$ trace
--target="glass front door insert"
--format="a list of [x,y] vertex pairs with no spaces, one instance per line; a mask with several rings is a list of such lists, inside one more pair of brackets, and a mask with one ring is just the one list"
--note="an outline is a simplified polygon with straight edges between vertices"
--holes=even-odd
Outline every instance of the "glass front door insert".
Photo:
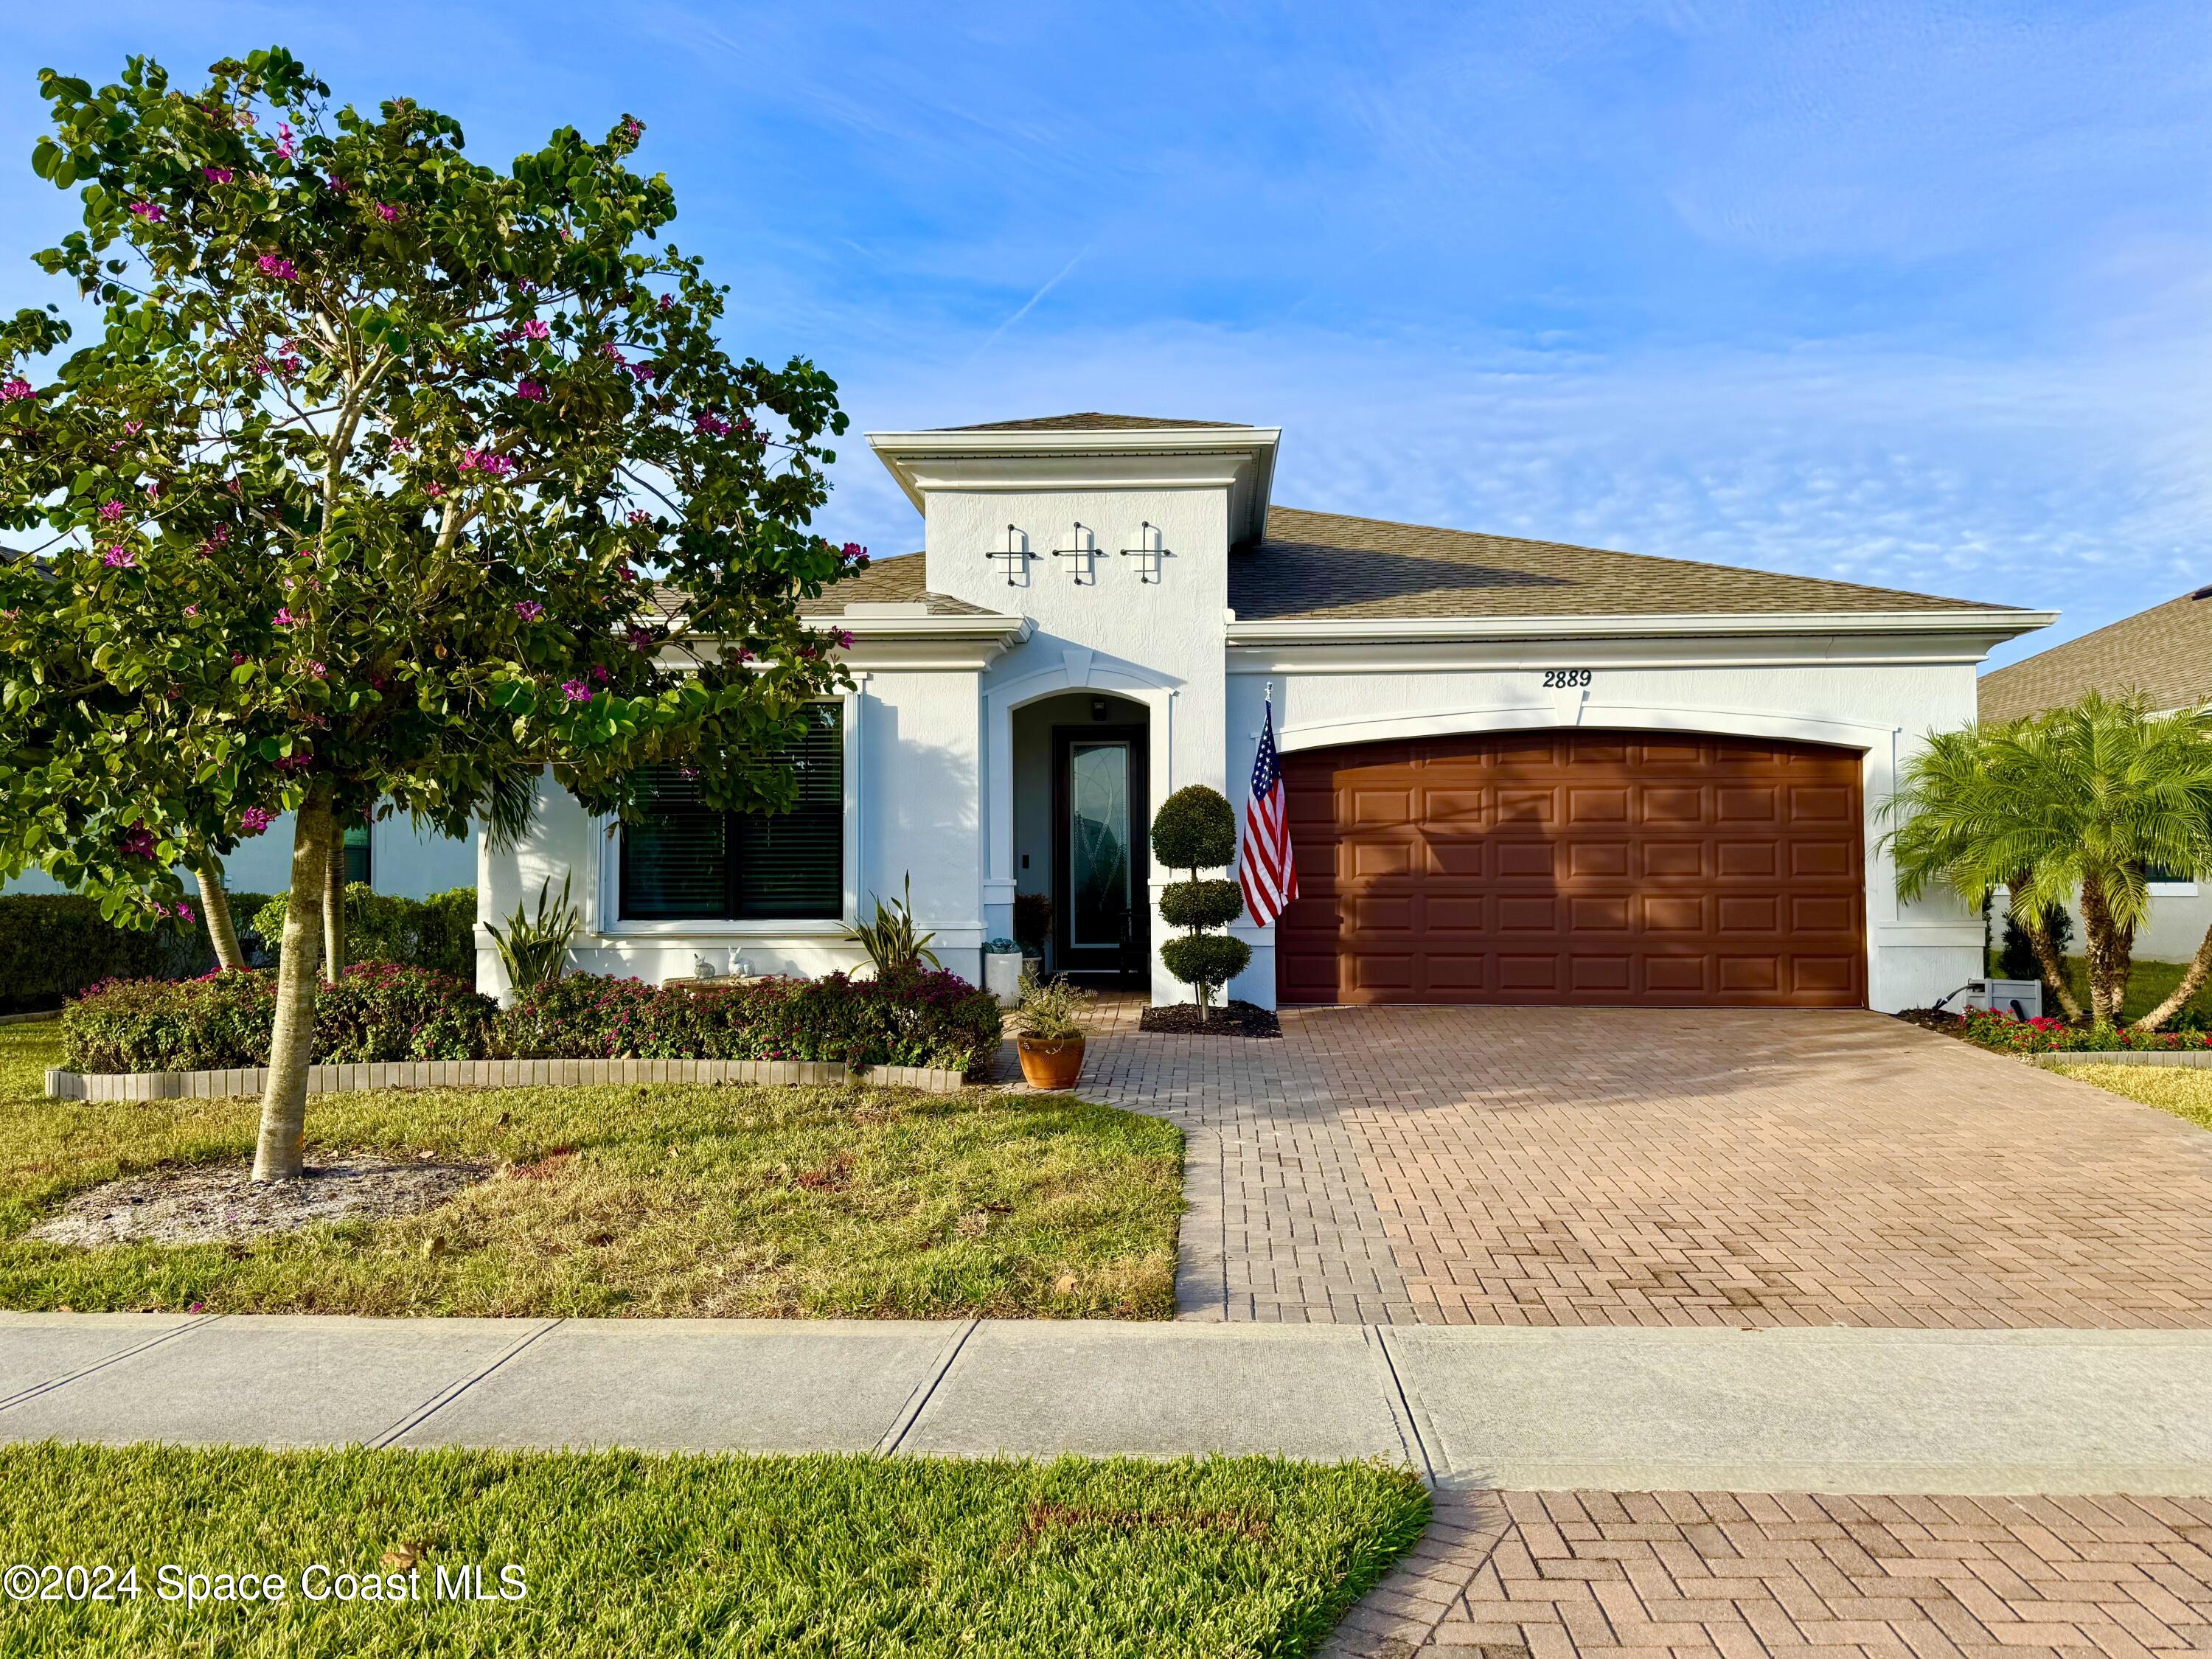
[[1127,740],[1076,741],[1068,746],[1068,865],[1070,896],[1069,943],[1076,950],[1121,946],[1127,938],[1133,887],[1130,837],[1131,806],[1131,752]]

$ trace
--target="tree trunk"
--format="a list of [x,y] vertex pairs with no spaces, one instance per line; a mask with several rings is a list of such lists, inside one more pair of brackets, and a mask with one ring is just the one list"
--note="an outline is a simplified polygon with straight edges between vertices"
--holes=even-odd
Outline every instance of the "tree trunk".
[[2046,988],[2051,991],[2069,1021],[2078,1024],[2083,1018],[2083,1010],[2066,981],[2063,963],[2052,940],[2047,920],[2029,918],[2014,912],[2013,915],[2030,940],[2042,969]]
[[348,965],[344,888],[344,860],[341,834],[334,823],[331,838],[321,899],[321,923],[325,979],[335,981]]
[[2212,928],[2209,930],[2174,990],[2160,1003],[2133,1024],[2136,1029],[2155,1031],[2185,1006],[2212,974]]
[[331,793],[327,784],[313,787],[296,813],[292,868],[278,971],[276,1010],[253,1175],[256,1182],[296,1178],[302,1170],[306,1091],[312,1048],[319,951],[320,914],[332,850],[333,828]]
[[202,912],[220,969],[226,970],[244,969],[246,965],[238,938],[227,894],[218,866],[210,857],[194,866],[194,873],[201,903]]
[[2093,1022],[2097,1030],[2108,1029],[2117,1024],[2129,975],[2133,930],[2122,930],[2115,924],[2101,883],[2093,878],[2084,880],[2080,897],[2087,943],[2087,967]]

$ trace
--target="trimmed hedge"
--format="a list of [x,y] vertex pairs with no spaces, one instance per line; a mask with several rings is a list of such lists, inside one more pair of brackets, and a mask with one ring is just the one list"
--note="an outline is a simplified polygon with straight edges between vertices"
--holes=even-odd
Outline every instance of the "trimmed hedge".
[[[452,889],[420,901],[378,892],[366,884],[352,883],[346,887],[347,955],[352,961],[391,963],[425,969],[473,981],[476,971],[474,927],[477,919],[477,890],[473,886]],[[263,942],[272,966],[279,958],[286,896],[271,896],[251,919],[253,931]],[[237,918],[243,929],[248,918],[241,913]]]
[[579,974],[522,994],[500,1018],[501,1053],[504,1057],[838,1060],[852,1065],[945,1066],[970,1073],[990,1063],[1000,1039],[1000,1011],[995,998],[949,972],[916,969],[862,981],[837,973],[814,981],[779,977],[746,985],[678,984],[656,988],[638,981]]
[[[990,1060],[1000,1040],[1000,1011],[995,999],[947,972],[896,973],[881,981],[775,979],[746,986],[647,986],[641,981],[577,975],[524,994],[506,1012],[454,977],[392,963],[357,963],[319,995],[313,1060],[329,1063],[489,1058],[672,1058],[829,1060],[856,1065],[942,1065],[972,1073]],[[253,969],[177,982],[145,980],[100,985],[66,1008],[62,1019],[64,1067],[86,1073],[208,1069],[266,1065],[274,1024],[275,972]]]
[[[0,1013],[58,1007],[68,999],[105,980],[143,978],[179,980],[209,972],[216,963],[204,925],[167,921],[147,931],[118,927],[102,918],[97,901],[79,895],[0,895]],[[234,919],[242,929],[266,895],[233,893]]]
[[[64,1067],[80,1072],[106,1073],[258,1066],[268,1062],[276,1010],[276,973],[272,970],[238,970],[182,981],[136,981],[98,986],[64,1009],[62,1023]],[[483,1054],[497,1004],[452,976],[385,963],[349,967],[337,983],[325,983],[318,997],[312,1059],[319,1064],[472,1058]]]

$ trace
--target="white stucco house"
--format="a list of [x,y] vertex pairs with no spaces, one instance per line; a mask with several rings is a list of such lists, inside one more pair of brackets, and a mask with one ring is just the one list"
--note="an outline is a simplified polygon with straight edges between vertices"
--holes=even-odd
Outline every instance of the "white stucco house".
[[[2142,694],[2161,713],[2212,707],[2212,586],[2206,586],[1984,675],[1978,683],[1980,717],[1986,721],[2004,721],[2035,715],[2073,702],[2094,690],[2111,697]],[[2212,927],[2212,891],[2177,872],[2150,881],[2149,914],[2134,938],[2133,956],[2137,961],[2190,962]],[[2070,911],[2077,947],[2086,936],[2076,905]]]
[[[549,783],[531,834],[513,854],[478,854],[483,915],[496,920],[568,875],[585,918],[578,966],[657,980],[708,970],[815,974],[859,962],[842,927],[910,877],[914,909],[947,966],[975,980],[985,940],[1014,933],[1017,895],[1050,899],[1056,969],[1130,975],[1162,1002],[1188,996],[1158,965],[1159,872],[1144,852],[1150,812],[1175,788],[1202,782],[1242,805],[1271,686],[1303,896],[1273,927],[1237,926],[1255,954],[1231,994],[1255,1001],[1422,1001],[1904,1007],[1928,1003],[1982,970],[1980,921],[1942,901],[1900,906],[1875,817],[1900,762],[1925,732],[1974,718],[1977,665],[1993,646],[2053,620],[2049,614],[1781,574],[1294,510],[1273,505],[1278,428],[1086,414],[945,430],[875,433],[868,441],[923,519],[923,551],[879,562],[807,608],[853,635],[851,686],[802,745],[803,805],[787,819],[723,819],[686,805],[676,779],[654,823],[625,829],[592,819]],[[503,989],[487,937],[479,981]]]

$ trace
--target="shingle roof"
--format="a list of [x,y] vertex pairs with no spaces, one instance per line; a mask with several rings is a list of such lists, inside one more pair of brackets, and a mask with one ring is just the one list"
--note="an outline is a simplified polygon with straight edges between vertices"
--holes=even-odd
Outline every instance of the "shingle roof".
[[1980,717],[1991,721],[2020,719],[2073,701],[2092,689],[2113,696],[2136,691],[2148,694],[2156,708],[2169,709],[2212,703],[2212,586],[2197,590],[1983,676],[1978,682]]
[[938,428],[941,432],[990,432],[1166,429],[1195,428],[1237,428],[1247,423],[1197,420],[1183,420],[1087,412]]
[[873,561],[867,569],[830,586],[817,599],[802,602],[799,608],[802,616],[817,617],[841,614],[848,603],[922,602],[933,616],[988,616],[998,613],[953,597],[928,591],[925,585],[925,560],[920,552]]
[[[800,601],[797,610],[803,617],[820,618],[841,615],[848,603],[923,603],[931,616],[988,616],[1000,614],[952,597],[927,591],[924,584],[924,558],[919,552],[872,562],[867,569],[829,586],[817,599]],[[660,584],[653,590],[653,601],[664,617],[681,616],[689,599],[684,590]]]
[[2003,607],[1816,578],[1272,507],[1265,540],[1231,556],[1229,602],[1239,619],[1358,618],[1934,611]]

